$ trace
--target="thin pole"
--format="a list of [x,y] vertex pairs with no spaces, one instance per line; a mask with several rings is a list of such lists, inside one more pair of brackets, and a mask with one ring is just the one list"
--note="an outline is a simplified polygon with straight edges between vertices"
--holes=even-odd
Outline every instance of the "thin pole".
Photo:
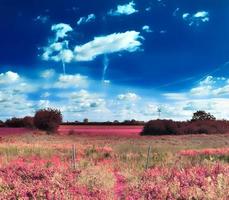
[[75,171],[76,168],[76,148],[75,144],[73,144],[72,149],[72,166]]
[[151,146],[148,147],[147,158],[145,170],[146,169],[147,171],[149,163],[149,158],[151,150]]

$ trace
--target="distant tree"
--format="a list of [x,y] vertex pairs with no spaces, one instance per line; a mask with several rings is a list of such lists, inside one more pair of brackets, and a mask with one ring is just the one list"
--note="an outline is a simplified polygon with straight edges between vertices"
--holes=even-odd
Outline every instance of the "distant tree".
[[56,132],[59,126],[62,122],[62,115],[60,111],[56,109],[47,108],[49,109],[44,109],[38,110],[35,114],[34,119],[34,123],[35,127],[41,130],[44,130],[50,133]]
[[85,123],[89,123],[89,122],[88,118],[86,118],[82,121]]
[[8,127],[19,128],[20,127],[24,127],[24,125],[23,118],[18,118],[14,117],[10,119],[8,119],[5,121],[5,125]]
[[209,120],[216,120],[216,118],[212,115],[211,114],[206,112],[202,110],[201,110],[199,111],[198,111],[194,113],[193,114],[192,121]]
[[119,121],[118,120],[114,120],[113,123],[115,124],[119,124]]
[[34,128],[34,118],[30,116],[27,116],[23,118],[23,121],[24,127],[29,128]]
[[5,126],[4,122],[0,120],[0,127],[4,127]]

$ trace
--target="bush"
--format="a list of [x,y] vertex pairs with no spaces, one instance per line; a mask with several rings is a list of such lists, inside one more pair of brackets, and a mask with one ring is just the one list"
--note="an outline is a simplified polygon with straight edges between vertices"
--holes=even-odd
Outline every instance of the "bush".
[[229,132],[229,121],[223,120],[203,120],[195,121],[177,122],[170,120],[152,120],[148,122],[147,122],[142,131],[141,135],[167,135],[172,134],[176,135],[187,134],[223,134]]
[[0,120],[0,127],[4,127],[5,126],[4,122]]
[[29,128],[34,128],[34,118],[29,116],[27,116],[23,118],[23,121],[24,127]]
[[177,126],[176,122],[175,122],[171,120],[152,120],[148,122],[147,122],[142,131],[141,135],[164,135],[177,134]]
[[41,130],[47,131],[53,133],[51,132],[56,132],[58,128],[62,121],[62,115],[60,111],[55,109],[47,108],[49,109],[44,109],[37,111],[34,117],[34,123],[35,127]]
[[5,121],[5,125],[8,127],[17,128],[24,127],[24,125],[23,118],[18,118],[14,117],[10,119],[8,119]]

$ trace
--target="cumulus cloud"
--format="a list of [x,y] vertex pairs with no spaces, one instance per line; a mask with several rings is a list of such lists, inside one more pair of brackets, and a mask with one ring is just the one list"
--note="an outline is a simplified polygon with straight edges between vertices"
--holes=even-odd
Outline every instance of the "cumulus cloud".
[[199,11],[193,14],[188,13],[184,13],[182,16],[183,20],[187,22],[189,25],[190,26],[194,25],[198,26],[202,23],[205,23],[210,21],[210,16],[208,12],[204,11]]
[[42,49],[44,50],[44,51],[42,55],[42,59],[46,61],[52,61],[59,62],[61,61],[65,63],[68,63],[72,61],[74,56],[73,52],[69,49],[68,48],[68,41],[65,40],[61,42],[56,42],[52,43],[48,46]]
[[0,74],[0,111],[1,109],[0,117],[3,119],[9,118],[15,116],[22,116],[29,115],[34,109],[35,105],[33,101],[28,99],[28,94],[37,91],[38,87],[32,82],[19,75],[18,73],[10,71],[3,73]]
[[55,32],[56,35],[55,40],[55,41],[59,41],[57,40],[62,39],[66,37],[69,32],[73,31],[72,27],[68,24],[63,23],[59,23],[59,24],[52,25],[51,30]]
[[139,50],[140,46],[142,45],[140,41],[139,40],[143,38],[140,34],[139,32],[133,31],[126,31],[128,32],[120,33],[114,33],[106,36],[96,37],[91,41],[83,45],[77,46],[75,47],[74,51],[75,55],[75,59],[78,61],[91,61],[94,59],[98,56],[104,54],[109,54],[117,52],[124,51],[133,52]]
[[202,97],[205,96],[216,96],[229,95],[229,80],[224,77],[219,77],[207,76],[207,77],[200,81],[197,86],[191,89],[190,91],[191,95]]
[[61,74],[58,79],[56,83],[55,82],[54,87],[59,88],[82,88],[87,87],[88,83],[88,79],[87,76],[79,75],[81,74],[69,75],[65,75]]
[[41,56],[43,60],[48,61],[60,62],[61,61],[65,63],[69,63],[73,61],[90,61],[94,60],[97,56],[101,55],[114,53],[118,52],[123,51],[133,52],[139,50],[142,44],[140,40],[144,39],[139,32],[133,31],[127,31],[123,33],[115,33],[108,35],[104,36],[96,37],[91,41],[85,44],[75,46],[74,51],[68,48],[68,41],[66,40],[59,42],[53,42],[48,46],[43,48],[43,52],[42,56]]
[[42,78],[47,79],[53,78],[55,75],[55,70],[53,69],[48,69],[43,71],[42,71],[40,75]]
[[91,22],[95,20],[96,18],[95,14],[90,14],[86,17],[82,17],[77,21],[77,25],[85,24]]
[[113,10],[113,9],[108,12],[108,15],[115,16],[126,15],[130,15],[135,13],[139,11],[135,9],[135,5],[137,5],[133,2],[135,1],[132,1],[127,4],[123,5],[118,5],[116,9],[117,10]]
[[117,97],[118,100],[125,101],[134,102],[140,99],[140,98],[137,94],[129,92],[124,94],[119,94]]
[[105,99],[101,98],[98,94],[91,93],[86,90],[80,90],[80,91],[62,94],[60,97],[69,99],[68,100],[68,105],[64,106],[64,112],[71,113],[85,113],[88,115],[84,117],[88,117],[89,116],[88,111],[90,111],[90,113],[107,112],[108,110],[106,107],[106,103]]
[[1,73],[0,76],[0,85],[3,84],[9,84],[14,83],[20,80],[20,78],[19,74],[11,71],[9,71],[5,73]]
[[142,28],[142,30],[148,33],[149,33],[153,32],[149,26],[148,25],[144,25]]

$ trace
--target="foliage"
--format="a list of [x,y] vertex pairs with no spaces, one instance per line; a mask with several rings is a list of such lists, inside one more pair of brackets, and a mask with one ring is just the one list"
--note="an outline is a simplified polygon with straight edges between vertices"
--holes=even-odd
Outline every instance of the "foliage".
[[176,134],[177,132],[177,124],[171,120],[151,120],[144,126],[142,134],[145,135],[149,135],[153,134],[154,135],[163,135]]
[[57,131],[58,128],[62,121],[62,115],[60,111],[55,109],[47,108],[49,109],[44,109],[37,111],[34,117],[34,123],[36,127],[36,128],[50,132],[54,132]]
[[5,125],[8,127],[11,127],[16,128],[17,126],[17,128],[21,127],[25,127],[24,126],[23,118],[18,118],[14,117],[10,119],[8,119],[5,121]]
[[147,122],[142,131],[141,135],[168,135],[175,134],[173,135],[190,134],[223,134],[229,131],[229,121],[223,120],[201,120],[182,122],[178,122],[170,120],[152,120],[148,122]]
[[216,119],[213,115],[202,110],[198,111],[194,113],[193,114],[192,121],[205,120],[216,120]]
[[141,199],[152,200],[160,200],[169,199],[173,200],[182,199],[201,199],[205,200],[210,199],[229,199],[229,190],[228,186],[229,182],[229,165],[224,165],[216,164],[212,166],[192,166],[179,169],[180,168],[175,167],[171,169],[167,168],[158,168],[158,167],[150,169],[143,174],[139,182],[135,186],[129,187],[127,197],[126,199],[131,200],[137,200]]
[[23,121],[24,127],[29,128],[34,128],[34,118],[29,116],[27,116],[23,118]]

